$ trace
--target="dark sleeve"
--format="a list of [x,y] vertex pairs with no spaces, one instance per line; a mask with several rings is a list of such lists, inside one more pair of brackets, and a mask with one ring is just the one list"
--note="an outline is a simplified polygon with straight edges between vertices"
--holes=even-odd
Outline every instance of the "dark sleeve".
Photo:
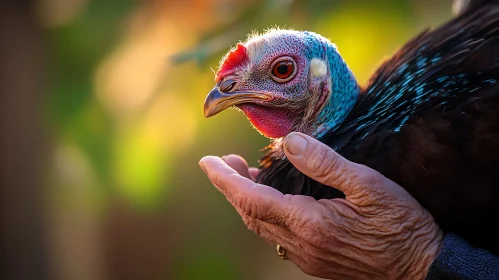
[[458,280],[465,279],[478,279],[482,280],[493,279],[499,279],[499,257],[496,256],[482,249],[471,247],[467,242],[456,235],[449,233],[444,238],[442,249],[436,260],[432,264],[427,275],[426,280],[448,279],[454,279]]

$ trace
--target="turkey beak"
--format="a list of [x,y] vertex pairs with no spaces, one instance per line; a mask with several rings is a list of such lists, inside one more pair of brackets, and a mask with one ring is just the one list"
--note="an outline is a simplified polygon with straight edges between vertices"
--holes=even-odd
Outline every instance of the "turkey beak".
[[266,93],[257,91],[237,91],[229,92],[225,93],[220,91],[217,84],[211,91],[208,95],[205,100],[204,107],[204,114],[206,118],[213,116],[230,107],[234,105],[245,103],[253,103],[258,100],[262,101],[266,101],[270,100],[270,96]]

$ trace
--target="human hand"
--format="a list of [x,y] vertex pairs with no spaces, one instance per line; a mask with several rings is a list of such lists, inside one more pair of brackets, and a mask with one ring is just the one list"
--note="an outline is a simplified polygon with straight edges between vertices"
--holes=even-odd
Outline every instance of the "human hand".
[[242,158],[235,156],[227,156],[225,161],[218,157],[208,156],[201,159],[200,166],[217,189],[222,192],[240,215],[248,228],[267,241],[276,244],[280,244],[287,252],[287,258],[308,274],[319,277],[333,279],[424,279],[432,262],[439,253],[443,238],[443,234],[428,211],[423,208],[414,198],[401,187],[374,170],[347,160],[319,141],[300,133],[291,133],[284,140],[284,150],[287,157],[299,170],[311,178],[323,184],[337,188],[345,194],[345,199],[316,200],[311,197],[298,195],[284,195],[275,189],[254,182],[255,169],[250,169]]

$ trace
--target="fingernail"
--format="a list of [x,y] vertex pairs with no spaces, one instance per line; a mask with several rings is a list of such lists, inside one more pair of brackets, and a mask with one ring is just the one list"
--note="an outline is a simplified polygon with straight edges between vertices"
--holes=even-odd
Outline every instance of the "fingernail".
[[207,172],[203,162],[201,161],[203,160],[199,161],[199,163],[198,163],[202,171],[206,174],[207,174]]
[[305,150],[308,143],[307,140],[295,133],[290,133],[285,139],[285,148],[293,155],[302,155]]

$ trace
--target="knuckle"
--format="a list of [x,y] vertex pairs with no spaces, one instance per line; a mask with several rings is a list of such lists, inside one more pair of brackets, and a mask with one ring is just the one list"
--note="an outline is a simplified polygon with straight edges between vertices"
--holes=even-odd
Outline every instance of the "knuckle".
[[234,199],[236,207],[240,209],[243,214],[253,219],[259,219],[260,214],[258,204],[253,201],[247,197],[242,195],[237,194],[239,195],[235,195]]
[[326,157],[326,150],[322,145],[318,144],[319,145],[315,145],[308,158],[308,165],[312,170],[316,170],[322,167],[323,167]]
[[223,188],[224,188],[225,184],[225,181],[224,181],[222,176],[218,174],[214,173],[216,174],[212,174],[209,179],[210,179],[211,182],[218,187]]
[[253,232],[257,235],[263,238],[269,234],[266,234],[266,230],[262,227],[262,225],[259,221],[252,218],[248,216],[243,217],[243,221],[248,230],[252,231]]
[[243,221],[246,227],[250,230],[254,232],[258,235],[260,235],[260,228],[255,221],[255,220],[250,217],[246,216],[244,218],[243,216]]
[[240,209],[244,215],[246,215],[252,217],[252,208],[251,204],[248,200],[247,197],[239,195],[235,195],[234,200],[236,207]]
[[343,173],[339,170],[341,167],[341,158],[332,150],[321,145],[314,149],[310,157],[310,162],[309,166],[311,170],[318,180],[323,182],[336,183],[340,183],[337,181],[341,180],[341,173]]

